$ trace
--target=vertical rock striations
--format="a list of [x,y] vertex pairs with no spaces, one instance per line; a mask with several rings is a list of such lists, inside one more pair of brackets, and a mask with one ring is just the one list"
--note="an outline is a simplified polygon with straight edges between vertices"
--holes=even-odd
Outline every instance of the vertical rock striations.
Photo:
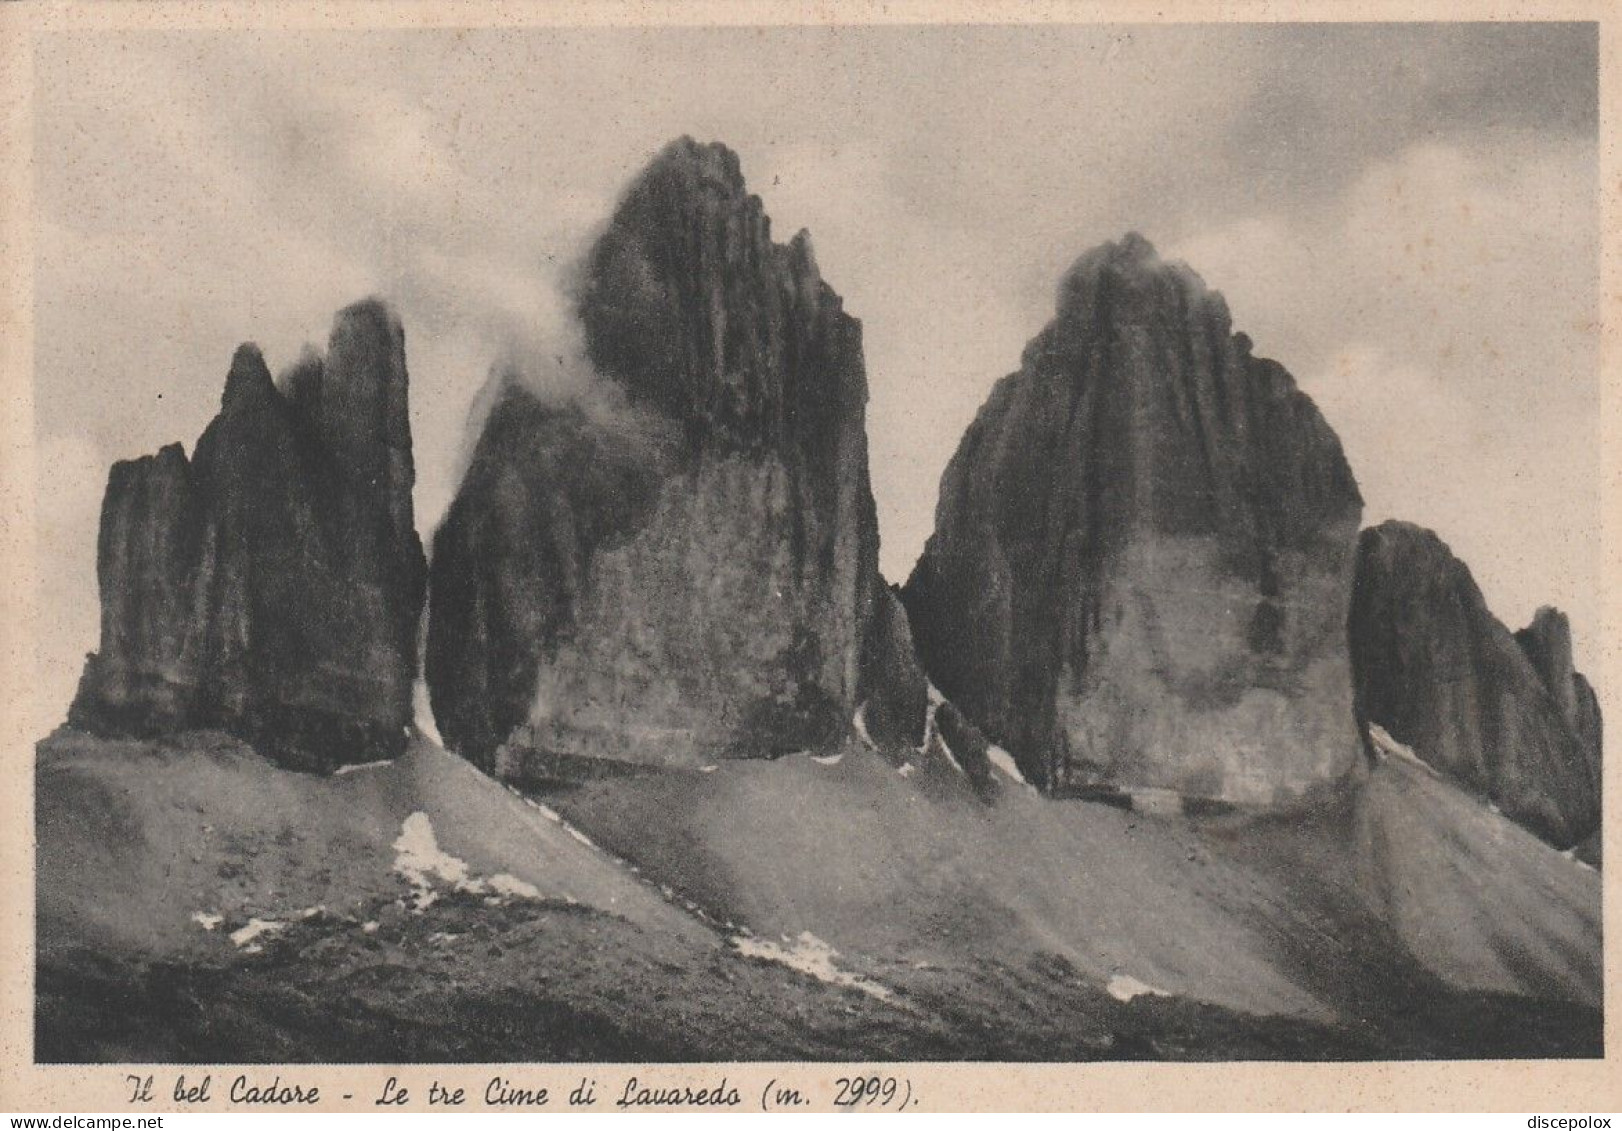
[[1561,715],[1574,735],[1582,752],[1595,798],[1602,795],[1602,721],[1597,695],[1585,676],[1574,668],[1570,622],[1564,613],[1551,607],[1541,607],[1535,614],[1531,624],[1515,633],[1515,638],[1559,707]]
[[934,683],[993,741],[1013,753],[1027,779],[1053,787],[1102,781],[1261,805],[1282,800],[1347,771],[1358,749],[1344,629],[1361,500],[1335,435],[1281,365],[1252,355],[1249,338],[1231,333],[1227,305],[1185,266],[1163,262],[1143,238],[1131,235],[1083,255],[1063,280],[1055,319],[1026,347],[1021,368],[996,385],[943,476],[934,532],[904,592],[921,658]]
[[98,553],[102,608],[101,647],[88,661],[69,720],[100,732],[145,734],[218,726],[253,741],[264,753],[294,768],[321,769],[395,753],[409,724],[425,566],[412,515],[413,471],[403,336],[398,322],[382,303],[367,300],[338,314],[326,359],[307,353],[277,389],[256,347],[241,346],[232,361],[219,413],[201,436],[189,465],[179,445],[113,467],[104,501]]
[[1569,625],[1563,613],[1543,608],[1529,627],[1514,635],[1490,613],[1469,571],[1432,532],[1405,523],[1388,522],[1362,533],[1349,627],[1360,718],[1379,725],[1433,767],[1497,805],[1503,813],[1560,848],[1576,845],[1598,829],[1600,814],[1600,721],[1597,701],[1587,681],[1573,669]]
[[622,541],[648,521],[662,481],[674,465],[676,439],[667,420],[623,406],[613,409],[544,403],[515,380],[497,378],[505,383],[484,424],[463,482],[434,538],[425,670],[436,724],[449,746],[490,770],[496,748],[530,719],[543,657],[573,630],[590,563],[600,547]]
[[200,495],[180,443],[165,446],[156,454],[113,464],[102,504],[97,555],[101,610],[100,652],[89,656],[69,717],[71,723],[100,731],[141,733],[179,729],[186,725],[195,684],[187,649],[192,608],[189,580],[199,551],[202,528]]
[[492,412],[461,490],[434,542],[427,673],[436,720],[449,745],[485,766],[518,726],[514,750],[691,765],[719,756],[769,755],[823,744],[843,734],[878,670],[906,668],[892,653],[901,642],[877,569],[877,529],[868,476],[864,418],[867,393],[859,325],[820,276],[806,235],[775,244],[759,199],[747,193],[734,153],[685,139],[669,145],[633,183],[583,266],[578,308],[590,361],[605,381],[589,405],[546,405],[513,382]]

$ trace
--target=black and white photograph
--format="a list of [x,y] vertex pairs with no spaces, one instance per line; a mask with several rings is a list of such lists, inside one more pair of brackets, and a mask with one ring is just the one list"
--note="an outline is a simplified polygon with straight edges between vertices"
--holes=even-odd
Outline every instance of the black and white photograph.
[[[27,1064],[160,1067],[158,1090],[188,1066],[663,1065],[884,1064],[1595,1061],[1605,1057],[1602,804],[1608,677],[1600,22],[1052,22],[540,23],[522,26],[54,26],[28,35],[31,347],[25,359],[33,623],[14,721],[33,747],[7,785],[30,815]],[[709,1104],[641,1070],[602,1081],[647,1107]],[[522,1073],[482,1073],[474,1090],[489,1107],[528,1103]],[[913,1079],[885,1071],[842,1098],[893,1109]]]

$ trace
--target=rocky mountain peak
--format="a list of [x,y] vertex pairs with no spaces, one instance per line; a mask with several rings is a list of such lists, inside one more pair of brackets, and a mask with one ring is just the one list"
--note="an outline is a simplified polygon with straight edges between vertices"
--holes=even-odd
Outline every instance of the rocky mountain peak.
[[926,671],[988,737],[1014,754],[1027,778],[1056,788],[1093,783],[1168,789],[1230,801],[1271,804],[1347,771],[1357,750],[1342,621],[1361,501],[1337,437],[1281,365],[1252,355],[1250,342],[1233,334],[1227,305],[1184,265],[1165,262],[1142,236],[1130,235],[1082,254],[1060,284],[1055,318],[1025,349],[1021,369],[997,385],[943,476],[935,530],[904,594]]
[[1435,533],[1408,523],[1391,521],[1362,532],[1348,626],[1361,721],[1378,725],[1425,761],[1545,839],[1565,849],[1595,834],[1600,818],[1600,717],[1594,691],[1572,667],[1569,622],[1554,609],[1541,609],[1531,626],[1514,635],[1491,613],[1469,569]]
[[305,344],[297,360],[280,374],[277,385],[283,397],[306,417],[312,419],[318,410],[324,363],[322,354],[309,344]]
[[[869,483],[864,419],[867,390],[859,325],[819,276],[808,235],[777,245],[759,198],[749,194],[734,152],[683,138],[666,147],[631,183],[582,268],[578,309],[592,366],[624,394],[625,410],[594,416],[540,403],[508,402],[491,413],[472,465],[435,540],[427,673],[436,716],[448,743],[477,762],[519,779],[574,756],[685,765],[722,756],[761,756],[826,745],[845,735],[860,704],[875,698],[874,726],[916,733],[926,705],[902,616],[877,571],[877,523]],[[674,436],[650,447],[634,436]]]
[[1526,654],[1568,720],[1575,721],[1577,711],[1574,665],[1570,622],[1566,614],[1550,605],[1538,608],[1530,625],[1514,633],[1516,640]]
[[408,378],[404,358],[404,332],[395,311],[375,296],[345,308],[334,317],[323,374],[321,414],[331,441],[344,448],[350,439],[397,448],[409,448]]
[[713,191],[728,199],[749,200],[739,156],[722,142],[699,142],[689,135],[684,135],[666,145],[631,184],[628,195],[647,185],[671,186],[676,193],[695,194],[701,190]]
[[[1064,276],[1061,286],[1066,291],[1075,290],[1106,275],[1122,279],[1142,279],[1164,273],[1172,273],[1177,269],[1161,257],[1152,243],[1138,232],[1132,230],[1118,240],[1104,242],[1088,250],[1078,257]],[[1180,264],[1176,266],[1186,273],[1187,269]]]
[[1150,241],[1134,231],[1117,240],[1102,244],[1080,255],[1061,279],[1054,330],[1061,332],[1067,328],[1077,330],[1090,340],[1100,323],[1135,325],[1152,330],[1154,320],[1178,319],[1201,323],[1217,341],[1227,337],[1232,324],[1225,299],[1184,262],[1163,259]]
[[683,422],[695,447],[775,449],[865,406],[867,384],[859,365],[830,364],[817,350],[860,353],[859,327],[843,313],[837,296],[820,281],[808,237],[798,235],[788,246],[775,243],[760,199],[748,193],[734,153],[724,147],[681,140],[666,148],[631,184],[586,262],[578,305],[590,359],[597,371],[621,384],[632,397]]
[[221,401],[221,412],[249,411],[279,398],[274,382],[258,345],[250,342],[241,344],[235,351],[227,374]]

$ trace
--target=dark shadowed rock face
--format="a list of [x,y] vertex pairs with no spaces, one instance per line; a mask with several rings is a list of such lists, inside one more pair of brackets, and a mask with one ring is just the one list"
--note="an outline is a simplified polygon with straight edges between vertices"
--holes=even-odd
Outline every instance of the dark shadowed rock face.
[[1591,687],[1572,667],[1569,624],[1557,610],[1541,609],[1531,626],[1514,635],[1490,613],[1469,571],[1432,532],[1405,523],[1388,522],[1362,533],[1349,627],[1360,717],[1381,727],[1431,765],[1499,807],[1503,813],[1560,848],[1579,844],[1599,827],[1599,711]]
[[425,668],[436,724],[450,745],[489,770],[495,749],[530,718],[542,658],[575,632],[575,615],[592,558],[603,544],[622,539],[646,522],[675,456],[675,440],[668,422],[652,414],[628,410],[588,413],[578,405],[546,405],[518,383],[508,383],[488,416],[460,490],[434,538],[430,579],[431,601]]
[[935,730],[950,756],[981,794],[995,793],[999,787],[991,766],[989,754],[990,746],[983,735],[951,701],[941,701],[931,717]]
[[98,573],[101,583],[101,651],[89,658],[69,720],[101,731],[141,733],[148,729],[169,730],[184,726],[190,709],[194,680],[186,652],[192,608],[189,583],[202,532],[199,494],[181,445],[171,443],[155,455],[113,464],[104,496],[98,543]]
[[1588,864],[1597,870],[1601,868],[1603,863],[1602,840],[1602,830],[1597,828],[1588,837],[1574,847],[1573,853],[1574,857]]
[[694,764],[721,756],[770,755],[824,744],[844,734],[878,673],[905,669],[910,649],[883,599],[864,425],[866,390],[859,325],[821,279],[804,233],[785,246],[773,242],[759,199],[747,194],[735,154],[685,139],[666,148],[634,182],[583,267],[578,304],[589,355],[607,390],[589,409],[548,406],[514,388],[489,417],[470,471],[434,544],[427,674],[437,723],[450,746],[489,766],[499,745],[647,763]]
[[1570,624],[1565,614],[1551,607],[1543,607],[1537,611],[1531,624],[1515,633],[1515,637],[1557,705],[1564,720],[1575,736],[1582,751],[1596,799],[1602,794],[1602,722],[1597,696],[1589,681],[1574,667]]
[[865,698],[864,725],[871,739],[883,748],[917,747],[924,742],[929,703],[927,678],[915,654],[909,620],[895,588],[887,585],[879,591],[864,644],[865,653],[862,665]]
[[179,445],[113,467],[103,505],[98,557],[102,604],[101,648],[88,661],[69,721],[98,732],[144,735],[198,727],[220,727],[248,739],[266,754],[295,768],[319,769],[393,754],[402,747],[416,665],[416,633],[423,599],[424,563],[412,516],[413,473],[403,338],[398,322],[382,304],[368,300],[339,313],[325,360],[308,353],[277,389],[256,347],[239,347],[228,375],[220,412],[202,435],[189,465]]
[[966,434],[942,481],[934,534],[904,592],[921,658],[934,683],[993,741],[1012,752],[1028,780],[1052,785],[1101,781],[1259,804],[1276,802],[1345,772],[1358,751],[1344,625],[1361,499],[1336,437],[1281,365],[1252,356],[1249,338],[1231,333],[1227,307],[1188,267],[1163,262],[1143,238],[1133,235],[1083,255],[1063,281],[1055,319],[1026,348],[1021,369],[998,384]]

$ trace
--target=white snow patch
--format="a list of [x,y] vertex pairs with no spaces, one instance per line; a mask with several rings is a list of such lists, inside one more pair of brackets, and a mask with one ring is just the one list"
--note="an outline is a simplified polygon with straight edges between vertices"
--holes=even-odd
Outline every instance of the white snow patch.
[[910,762],[901,764],[897,772],[904,778],[910,778],[915,771],[915,766]]
[[857,709],[853,717],[853,726],[861,741],[869,748],[876,749],[877,745],[871,737],[866,725],[865,717],[868,703],[864,701]]
[[927,752],[932,736],[939,737],[936,721],[936,712],[939,704],[932,700],[926,710],[926,715],[924,733],[921,744],[914,750],[921,755]]
[[413,705],[413,721],[419,733],[430,740],[437,746],[444,748],[444,743],[433,716],[430,699],[425,679],[420,677],[414,682],[412,695]]
[[[1591,865],[1576,857],[1576,848],[1572,847],[1560,853],[1563,858],[1576,864],[1578,867],[1592,872],[1596,870]],[[196,920],[196,914],[192,917]]]
[[824,766],[835,766],[840,764],[843,758],[843,752],[833,753],[835,754],[823,755],[812,755],[812,760],[817,763]]
[[893,995],[891,990],[861,975],[839,969],[833,961],[839,956],[837,951],[808,931],[802,931],[797,940],[790,941],[784,935],[784,945],[748,936],[734,936],[730,942],[743,955],[772,961],[815,978],[827,984],[856,989],[882,1001],[888,1001]]
[[326,913],[327,911],[326,905],[319,904],[314,906],[306,908],[296,914],[298,919],[304,920],[311,919]]
[[1501,811],[1495,803],[1488,802],[1487,809],[1492,813],[1496,815],[1501,815]]
[[541,898],[541,893],[536,887],[516,877],[506,873],[498,873],[489,878],[489,887],[501,896],[537,900]]
[[204,912],[199,910],[193,912],[190,917],[190,921],[194,922],[207,931],[214,931],[223,921],[223,915]]
[[1434,779],[1440,777],[1437,771],[1418,757],[1410,747],[1397,741],[1381,726],[1371,722],[1369,726],[1369,734],[1377,750],[1384,756],[1394,756],[1419,768]]
[[425,813],[418,811],[407,817],[403,823],[400,835],[393,844],[396,854],[394,869],[420,891],[427,891],[431,886],[431,878],[437,878],[452,884],[464,883],[470,878],[466,862],[440,851],[431,822]]
[[718,766],[713,764],[700,766],[700,773],[712,773],[717,771]]
[[[246,947],[262,935],[276,932],[286,927],[284,922],[272,920],[263,920],[256,917],[250,919],[248,923],[230,934],[231,942],[239,947]],[[260,948],[256,947],[251,951],[257,953]]]
[[929,694],[929,705],[927,706],[923,742],[914,751],[921,756],[927,755],[932,738],[938,742],[952,768],[965,777],[966,773],[939,730],[936,721],[937,709],[946,700],[931,683],[928,688]]
[[1159,989],[1128,975],[1113,975],[1106,988],[1108,993],[1118,1001],[1128,1002],[1139,996],[1147,995],[1156,996],[1169,996],[1166,991]]
[[358,772],[386,767],[393,765],[393,760],[387,759],[357,764],[347,764],[339,767],[333,771],[334,776],[343,776]]
[[380,923],[374,919],[363,924],[361,928],[363,933],[370,934],[374,933],[379,929]]
[[[510,791],[520,798],[525,804],[538,811],[548,820],[563,827],[570,836],[587,847],[601,851],[588,837],[566,821],[555,810],[510,787]],[[702,767],[703,772],[714,772],[716,766]]]
[[[541,899],[541,892],[532,885],[508,873],[498,873],[486,878],[472,876],[465,862],[440,850],[429,817],[418,811],[404,821],[400,837],[393,843],[397,853],[394,870],[406,878],[415,890],[414,903],[419,911],[431,906],[439,894],[432,889],[434,879],[448,883],[457,891],[481,895],[495,893],[494,902],[498,904],[505,898]],[[572,836],[584,841],[583,835],[565,825]],[[321,906],[306,912],[304,916],[326,910]]]
[[992,765],[1013,781],[1021,785],[1029,784],[1020,771],[1014,759],[1006,750],[992,743],[988,748],[988,757]]
[[509,785],[505,787],[508,792],[519,798],[525,805],[539,812],[548,820],[559,824],[563,823],[561,816],[554,810],[530,797],[515,787]]

